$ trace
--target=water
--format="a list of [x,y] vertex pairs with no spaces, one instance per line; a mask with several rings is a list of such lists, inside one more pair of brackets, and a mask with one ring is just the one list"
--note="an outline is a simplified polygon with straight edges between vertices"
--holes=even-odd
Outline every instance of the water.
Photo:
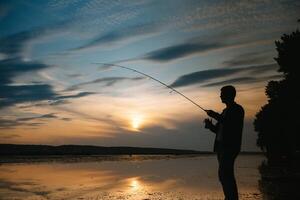
[[[37,162],[31,162],[35,160],[26,160],[16,163],[2,163],[0,166],[0,199],[6,200],[10,199],[52,199],[123,200],[162,200],[175,199],[182,200],[223,199],[222,189],[217,177],[217,163],[215,155],[202,155],[198,156],[124,156],[104,157],[82,158],[60,158],[44,160]],[[241,199],[263,199],[259,189],[258,182],[260,175],[257,168],[264,158],[260,155],[240,155],[237,160],[236,165],[236,175]]]

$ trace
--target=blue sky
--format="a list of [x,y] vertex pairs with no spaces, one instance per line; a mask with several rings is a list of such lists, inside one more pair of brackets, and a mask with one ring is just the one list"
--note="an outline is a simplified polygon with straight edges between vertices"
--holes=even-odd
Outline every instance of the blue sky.
[[300,3],[296,1],[154,1],[147,0],[133,1],[101,1],[91,0],[49,1],[2,1],[0,1],[0,141],[4,143],[85,144],[112,146],[143,146],[211,150],[213,135],[203,128],[204,113],[196,107],[157,83],[133,72],[113,67],[104,67],[97,63],[113,63],[131,67],[149,74],[176,88],[206,108],[222,112],[223,106],[219,99],[219,90],[223,85],[232,84],[238,89],[237,102],[244,106],[246,113],[243,143],[243,150],[256,150],[255,143],[256,136],[252,124],[254,115],[267,100],[264,94],[264,87],[269,80],[279,79],[281,75],[276,72],[278,67],[273,59],[276,55],[274,41],[280,39],[281,34],[291,32],[297,28],[300,8]]

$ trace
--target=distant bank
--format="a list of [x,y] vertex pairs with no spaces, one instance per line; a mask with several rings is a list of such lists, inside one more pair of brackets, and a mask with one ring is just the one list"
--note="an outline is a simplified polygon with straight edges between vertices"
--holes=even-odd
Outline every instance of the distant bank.
[[[208,154],[213,154],[213,152],[207,151],[186,150],[180,149],[156,148],[134,147],[126,147],[122,146],[118,147],[105,147],[101,146],[81,145],[62,145],[58,146],[44,145],[32,145],[10,144],[0,144],[0,156],[25,156],[60,155],[185,155]],[[262,154],[262,152],[242,152],[242,154]]]
[[41,145],[29,145],[7,144],[0,144],[0,156],[5,156],[40,155],[180,155],[195,154],[212,153],[210,152],[203,152],[191,150],[172,149],[158,148],[129,147],[106,147],[100,146],[78,145],[63,145],[59,146]]

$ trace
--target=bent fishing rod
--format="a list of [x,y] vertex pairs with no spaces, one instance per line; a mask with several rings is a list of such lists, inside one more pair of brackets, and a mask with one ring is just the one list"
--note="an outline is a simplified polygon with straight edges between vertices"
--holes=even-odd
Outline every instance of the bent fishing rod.
[[112,66],[121,68],[125,69],[138,73],[151,79],[163,85],[180,95],[189,101],[202,110],[206,112],[208,111],[202,107],[186,96],[169,85],[168,85],[161,81],[149,75],[135,69],[120,65],[116,64],[106,63],[92,63],[95,64],[99,64],[108,66]]

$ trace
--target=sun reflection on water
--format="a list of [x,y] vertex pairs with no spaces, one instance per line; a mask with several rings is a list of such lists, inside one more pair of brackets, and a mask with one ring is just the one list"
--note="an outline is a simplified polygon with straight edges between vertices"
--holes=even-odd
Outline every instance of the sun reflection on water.
[[133,177],[135,178],[131,178],[129,181],[129,183],[131,190],[135,190],[134,191],[141,189],[141,184],[137,177]]

